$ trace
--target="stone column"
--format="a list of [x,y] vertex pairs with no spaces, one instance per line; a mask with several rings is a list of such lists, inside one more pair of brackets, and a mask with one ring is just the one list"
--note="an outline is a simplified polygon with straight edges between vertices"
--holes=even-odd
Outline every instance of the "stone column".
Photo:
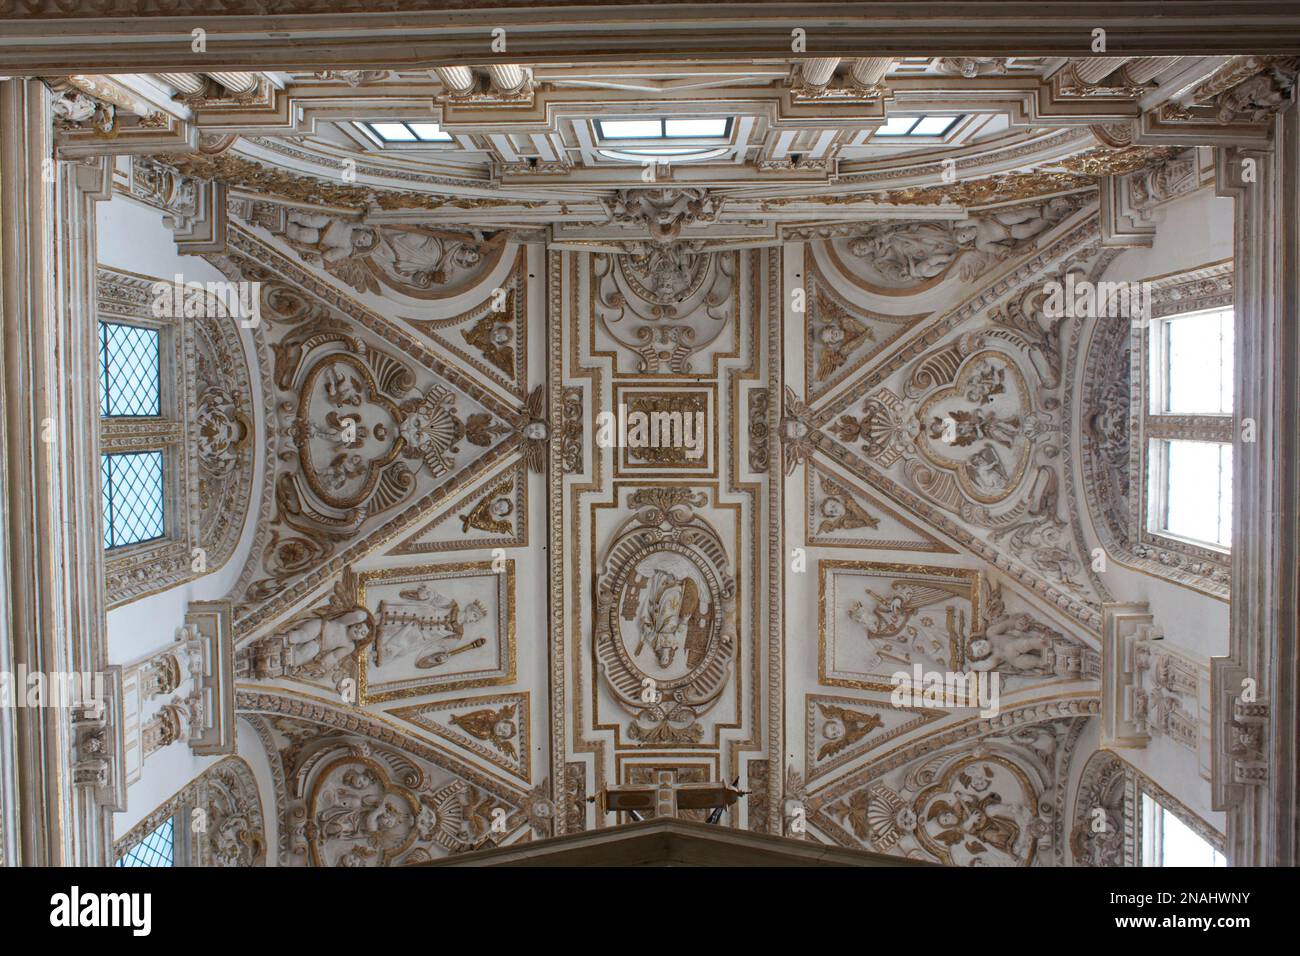
[[854,84],[865,90],[872,90],[881,85],[893,62],[893,58],[885,57],[856,58],[851,64],[850,75]]
[[12,708],[0,714],[0,757],[4,758],[5,861],[27,865],[106,865],[111,857],[111,811],[120,808],[126,791],[120,774],[116,686],[113,670],[107,667],[102,572],[102,529],[99,502],[97,327],[94,302],[95,231],[94,202],[111,196],[111,165],[106,158],[67,163],[54,161],[50,91],[38,80],[17,79],[0,82],[0,294],[4,317],[0,398],[3,419],[0,539],[0,639],[4,668],[59,676],[84,673],[104,681],[104,698],[92,706],[89,692],[59,706]]
[[839,62],[839,57],[815,58],[803,61],[801,73],[803,86],[813,89],[824,88],[830,80]]
[[1212,659],[1212,792],[1215,808],[1227,811],[1227,857],[1233,866],[1293,866],[1300,862],[1297,840],[1297,722],[1300,718],[1300,681],[1297,674],[1297,578],[1300,568],[1296,511],[1300,502],[1300,318],[1300,120],[1294,100],[1275,118],[1271,150],[1219,149],[1216,156],[1219,194],[1234,197],[1235,415],[1238,427],[1248,417],[1256,423],[1255,441],[1234,441],[1232,570],[1229,655]]
[[1126,57],[1094,57],[1074,61],[1076,75],[1080,82],[1091,85],[1096,84],[1116,70],[1130,59]]
[[457,95],[464,95],[470,93],[475,87],[475,78],[473,72],[468,66],[434,67],[434,73],[450,94]]
[[1159,57],[1153,56],[1134,59],[1125,65],[1124,72],[1130,82],[1136,85],[1143,85],[1175,66],[1182,59],[1178,57]]
[[249,93],[258,86],[258,74],[246,72],[213,72],[206,74],[219,83],[233,94]]
[[509,95],[517,93],[526,85],[528,78],[528,74],[522,66],[511,64],[494,64],[487,67],[487,71],[494,87],[498,92]]
[[202,92],[205,84],[201,76],[197,74],[187,73],[163,73],[158,76],[184,94],[194,95]]

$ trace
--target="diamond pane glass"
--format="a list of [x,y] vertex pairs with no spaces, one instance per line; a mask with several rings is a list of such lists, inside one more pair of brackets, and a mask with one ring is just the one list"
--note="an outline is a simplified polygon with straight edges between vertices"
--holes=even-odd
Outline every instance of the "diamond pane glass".
[[139,416],[157,416],[161,414],[159,334],[157,330],[101,321],[101,415],[108,417]]
[[174,818],[170,817],[132,848],[114,864],[119,867],[175,867],[174,850]]
[[161,537],[164,533],[163,452],[155,452],[103,455],[101,468],[104,521],[104,546],[107,550]]

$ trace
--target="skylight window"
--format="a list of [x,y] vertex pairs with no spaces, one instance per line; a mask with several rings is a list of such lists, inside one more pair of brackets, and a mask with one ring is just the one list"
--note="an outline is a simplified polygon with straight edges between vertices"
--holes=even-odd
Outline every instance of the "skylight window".
[[442,130],[437,123],[427,122],[386,121],[382,122],[362,122],[355,124],[381,145],[393,145],[452,142],[453,136]]
[[892,116],[886,122],[875,130],[874,137],[941,137],[947,134],[962,117],[958,116]]
[[597,134],[602,141],[625,140],[666,140],[724,138],[730,134],[731,118],[652,118],[654,119],[594,120]]

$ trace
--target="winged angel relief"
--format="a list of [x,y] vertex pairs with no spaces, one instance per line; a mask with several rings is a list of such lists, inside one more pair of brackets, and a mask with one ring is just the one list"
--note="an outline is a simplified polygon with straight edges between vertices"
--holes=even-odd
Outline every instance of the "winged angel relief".
[[270,635],[254,641],[239,652],[236,675],[266,679],[287,676],[299,676],[335,683],[351,675],[355,652],[373,641],[376,632],[374,616],[361,604],[358,578],[349,567],[344,571],[325,605],[304,612],[291,619]]
[[380,294],[381,284],[418,299],[444,294],[474,278],[495,262],[504,245],[504,232],[490,238],[411,225],[374,225],[321,213],[291,212],[287,217],[284,233],[286,239],[307,261],[318,265],[355,290]]

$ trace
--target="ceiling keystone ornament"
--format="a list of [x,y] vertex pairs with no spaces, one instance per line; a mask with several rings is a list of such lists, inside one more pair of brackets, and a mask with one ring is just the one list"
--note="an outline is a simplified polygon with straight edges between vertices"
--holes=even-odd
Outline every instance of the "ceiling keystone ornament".
[[596,583],[594,650],[604,682],[620,705],[634,717],[628,735],[643,744],[699,742],[704,731],[697,719],[715,704],[727,685],[736,651],[736,589],[725,547],[718,533],[695,511],[707,504],[707,495],[678,487],[637,489],[627,501],[637,511],[620,526],[603,555]]
[[722,202],[705,188],[653,187],[619,190],[610,206],[610,215],[613,222],[635,224],[645,228],[652,243],[667,244],[680,238],[683,228],[691,225],[715,222]]
[[705,356],[728,344],[723,333],[734,330],[739,307],[738,256],[733,252],[696,252],[692,243],[675,242],[666,244],[650,244],[635,253],[594,256],[593,307],[602,331],[633,361],[629,370],[648,375],[700,373],[696,356]]

